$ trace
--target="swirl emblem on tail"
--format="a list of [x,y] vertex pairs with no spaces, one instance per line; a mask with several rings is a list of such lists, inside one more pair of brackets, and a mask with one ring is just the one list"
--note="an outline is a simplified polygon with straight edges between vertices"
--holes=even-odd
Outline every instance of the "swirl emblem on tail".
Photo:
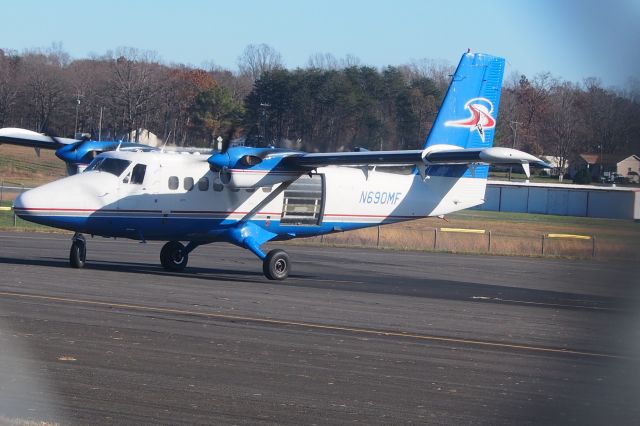
[[495,128],[496,121],[492,115],[494,108],[492,102],[485,98],[478,98],[474,98],[466,102],[464,108],[470,112],[470,117],[458,120],[450,120],[444,123],[446,127],[458,127],[469,128],[470,133],[476,130],[484,143],[485,137],[485,129]]

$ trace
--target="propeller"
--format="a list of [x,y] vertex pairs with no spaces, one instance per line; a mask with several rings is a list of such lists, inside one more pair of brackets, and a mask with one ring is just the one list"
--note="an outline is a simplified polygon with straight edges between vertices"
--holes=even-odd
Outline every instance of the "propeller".
[[232,126],[227,132],[225,137],[222,142],[222,145],[220,150],[220,154],[226,154],[226,153],[230,147],[231,143],[231,141],[236,130],[236,126]]
[[56,145],[60,146],[64,146],[65,144],[61,142],[57,135],[55,131],[52,131],[48,129],[43,132],[44,135],[49,137]]
[[228,151],[231,145],[231,140],[235,131],[235,126],[233,126],[227,131],[226,136],[223,140],[219,151],[215,153],[207,160],[210,165],[210,169],[221,173],[225,171],[229,166],[231,161]]

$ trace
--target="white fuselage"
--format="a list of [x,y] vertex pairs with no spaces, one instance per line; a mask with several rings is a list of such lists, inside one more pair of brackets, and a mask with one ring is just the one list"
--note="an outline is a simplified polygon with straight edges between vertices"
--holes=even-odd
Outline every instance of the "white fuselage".
[[[275,234],[281,239],[315,235],[444,214],[481,204],[484,199],[486,180],[481,178],[433,176],[424,179],[417,173],[395,173],[369,167],[344,167],[332,166],[319,168],[311,174],[313,179],[303,174],[299,181],[252,189],[235,189],[221,184],[217,173],[211,171],[204,156],[189,154],[110,152],[101,156],[130,162],[119,175],[104,171],[88,171],[50,183],[24,193],[15,202],[16,213],[22,218],[47,225],[91,234],[139,239],[215,241],[219,232],[242,221],[250,221]],[[139,164],[146,166],[142,182],[136,182],[134,167]]]

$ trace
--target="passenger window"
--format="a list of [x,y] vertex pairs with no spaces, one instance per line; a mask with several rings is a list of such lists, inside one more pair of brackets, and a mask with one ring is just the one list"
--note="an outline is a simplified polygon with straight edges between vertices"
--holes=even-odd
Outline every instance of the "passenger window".
[[168,182],[168,186],[170,190],[174,190],[178,189],[179,185],[179,181],[178,177],[174,176],[170,176]]
[[190,191],[194,188],[194,179],[191,177],[186,177],[184,180],[183,187],[185,190]]
[[220,183],[215,182],[214,181],[213,186],[214,191],[219,192],[223,191],[224,187],[225,186]]
[[131,177],[130,183],[133,184],[142,184],[143,182],[146,170],[146,165],[142,164],[138,164],[134,166]]
[[198,184],[198,189],[201,191],[207,191],[209,187],[209,181],[207,177],[203,177],[199,179]]

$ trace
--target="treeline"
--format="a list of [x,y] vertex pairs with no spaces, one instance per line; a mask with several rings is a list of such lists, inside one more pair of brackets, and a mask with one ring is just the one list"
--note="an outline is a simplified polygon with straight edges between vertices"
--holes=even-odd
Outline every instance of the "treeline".
[[[265,45],[249,45],[238,59],[238,69],[233,71],[213,66],[206,69],[164,63],[153,53],[130,48],[121,48],[107,54],[86,59],[72,59],[58,45],[46,50],[21,52],[0,49],[0,127],[19,127],[71,137],[76,132],[90,133],[94,138],[124,139],[135,129],[148,129],[169,143],[181,145],[210,146],[216,138],[234,130],[237,136],[246,136],[249,143],[259,145],[273,144],[314,151],[348,150],[358,146],[370,149],[403,149],[420,147],[432,124],[447,87],[453,67],[427,60],[381,69],[361,65],[356,57],[337,59],[328,53],[311,56],[306,67],[288,71],[277,51]],[[522,76],[506,78],[501,101],[496,144],[524,149],[536,154],[556,155],[565,158],[576,152],[640,152],[640,89],[636,79],[623,91],[606,89],[594,78],[578,84],[559,80],[546,73],[529,78]]]

